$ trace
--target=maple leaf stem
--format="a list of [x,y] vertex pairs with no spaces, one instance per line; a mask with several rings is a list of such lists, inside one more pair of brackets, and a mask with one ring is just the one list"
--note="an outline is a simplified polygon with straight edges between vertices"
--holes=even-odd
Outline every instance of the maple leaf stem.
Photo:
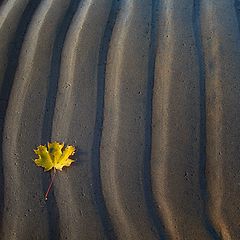
[[45,199],[47,202],[48,196],[48,195],[52,186],[56,173],[56,171],[54,168],[54,173],[51,179],[51,181],[48,187],[47,191],[45,195]]

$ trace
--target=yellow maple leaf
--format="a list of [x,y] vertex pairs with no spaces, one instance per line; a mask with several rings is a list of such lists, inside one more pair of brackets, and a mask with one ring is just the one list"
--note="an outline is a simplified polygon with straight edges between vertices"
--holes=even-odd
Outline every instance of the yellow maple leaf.
[[64,144],[62,143],[55,142],[51,143],[48,143],[48,148],[44,145],[42,145],[38,146],[36,150],[33,151],[38,155],[39,158],[34,160],[35,164],[44,168],[44,171],[48,171],[52,169],[53,168],[62,171],[63,166],[69,167],[74,160],[73,160],[68,157],[72,155],[75,153],[75,149],[73,146],[69,145],[62,151]]
[[47,191],[45,195],[45,200],[47,200],[49,191],[50,191],[56,173],[56,169],[62,171],[63,166],[64,167],[69,167],[74,160],[70,159],[69,157],[75,153],[75,148],[69,144],[63,151],[64,143],[52,142],[54,143],[48,143],[47,146],[43,145],[38,146],[36,150],[33,151],[38,155],[38,158],[34,160],[34,161],[36,165],[44,168],[44,171],[48,171],[52,169],[54,169],[54,175],[53,175]]

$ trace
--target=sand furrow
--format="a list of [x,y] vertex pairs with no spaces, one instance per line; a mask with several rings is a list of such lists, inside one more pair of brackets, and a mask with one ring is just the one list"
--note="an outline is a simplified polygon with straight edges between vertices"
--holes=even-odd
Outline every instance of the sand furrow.
[[113,228],[112,222],[108,212],[103,194],[101,178],[100,171],[100,147],[102,135],[104,104],[105,82],[105,78],[107,59],[109,48],[109,44],[112,36],[112,32],[118,15],[120,4],[119,0],[113,0],[107,23],[104,32],[101,42],[98,61],[97,92],[97,105],[95,122],[94,131],[94,137],[92,147],[92,177],[94,193],[94,199],[97,206],[98,210],[104,230],[107,239],[115,239],[117,238]]
[[[47,143],[51,139],[53,118],[54,111],[57,91],[58,81],[60,73],[61,57],[65,39],[71,23],[74,16],[79,6],[80,0],[70,0],[67,8],[61,21],[58,25],[52,51],[52,57],[50,67],[50,71],[48,85],[48,90],[46,100],[45,111],[43,120],[43,124],[42,135],[41,139],[43,143]],[[48,216],[49,226],[51,230],[49,238],[52,240],[56,239],[57,240],[59,239],[60,230],[59,229],[59,212],[58,208],[62,206],[57,206],[54,196],[53,196],[48,199],[47,207],[48,209]],[[50,181],[50,174],[48,178],[43,178],[43,184],[46,189]]]
[[104,119],[100,155],[102,186],[107,207],[109,211],[118,239],[158,239],[157,233],[152,225],[145,198],[144,167],[146,159],[145,146],[150,144],[149,139],[145,134],[145,126],[151,124],[147,115],[146,103],[148,100],[148,92],[149,76],[148,72],[151,23],[151,14],[152,7],[149,1],[141,1],[141,5],[136,1],[122,1],[119,14],[116,21],[110,45],[106,70],[105,89]]
[[152,142],[152,172],[153,192],[166,227],[166,231],[170,239],[212,239],[212,235],[206,226],[206,217],[204,213],[204,203],[200,186],[200,181],[202,172],[199,171],[200,167],[200,158],[199,153],[201,149],[200,122],[201,116],[200,112],[201,102],[199,90],[200,74],[199,58],[197,54],[196,35],[193,30],[196,27],[192,21],[195,12],[193,0],[183,1],[170,0],[172,1],[162,1],[160,12],[158,48],[155,69],[155,76],[153,96]]
[[207,210],[207,187],[206,182],[207,182],[205,169],[206,171],[206,72],[204,58],[204,54],[203,50],[201,34],[200,13],[200,0],[194,0],[193,9],[193,22],[194,36],[196,47],[196,51],[199,68],[199,126],[199,180],[201,196],[203,200],[203,209],[205,217],[205,221],[204,223],[209,232],[212,236],[213,239],[219,239],[219,237],[215,230],[209,217],[209,214]]
[[98,64],[105,64],[99,62],[101,51],[101,42],[104,37],[105,28],[107,25],[108,17],[111,10],[112,1],[104,0],[99,1],[93,0],[86,0],[81,3],[68,32],[63,49],[59,82],[53,122],[52,139],[77,146],[76,162],[71,168],[67,169],[58,176],[55,186],[55,194],[57,203],[59,207],[60,225],[60,239],[114,239],[108,216],[104,209],[96,199],[95,195],[99,194],[93,179],[96,178],[95,171],[92,172],[92,166],[95,160],[95,153],[92,148],[98,146],[93,146],[95,139],[95,132],[96,118],[99,105],[98,98],[98,88],[103,88],[99,83],[99,68]]
[[[10,57],[4,80],[13,82],[12,91],[10,88],[12,84],[6,84],[4,94],[9,94],[11,92],[5,119],[3,138],[3,158],[5,191],[3,221],[3,232],[2,239],[36,239],[35,236],[39,239],[48,239],[48,220],[46,208],[43,196],[42,179],[42,170],[37,168],[31,160],[34,156],[33,151],[36,145],[40,144],[44,110],[47,91],[48,76],[50,71],[51,53],[56,30],[59,21],[68,5],[68,1],[47,0],[49,1],[45,1],[32,3],[27,6],[28,10],[24,16],[25,18],[21,21],[17,31],[19,35],[20,40],[16,42],[15,50],[13,49],[11,57],[19,58],[19,64],[10,62]],[[31,19],[32,20],[25,37],[24,34]],[[18,57],[22,39],[24,39],[20,55]],[[32,18],[31,17],[40,2],[36,12]],[[17,69],[15,75],[15,67]],[[49,23],[51,24],[50,30]]]
[[239,204],[240,190],[240,179],[239,170],[240,166],[239,153],[239,139],[238,135],[240,126],[239,124],[240,114],[239,108],[240,90],[240,84],[238,80],[240,73],[239,63],[240,59],[240,42],[235,40],[239,38],[238,25],[237,18],[235,14],[234,1],[227,1],[221,0],[217,2],[204,0],[202,5],[201,12],[202,37],[205,57],[206,73],[206,104],[207,142],[206,149],[207,153],[206,172],[209,195],[209,199],[208,206],[212,221],[217,231],[222,239],[240,239],[240,232],[238,222],[240,208]]
[[143,169],[145,199],[148,210],[148,214],[151,219],[152,224],[156,231],[159,239],[165,239],[166,235],[165,228],[163,224],[162,217],[158,210],[158,207],[154,198],[152,187],[151,164],[152,140],[152,103],[155,72],[155,63],[157,51],[158,38],[159,30],[159,8],[160,2],[157,0],[152,1],[151,17],[150,44],[149,50],[148,69],[148,79],[147,90],[146,109],[146,113],[145,136],[146,140],[145,151],[145,159]]

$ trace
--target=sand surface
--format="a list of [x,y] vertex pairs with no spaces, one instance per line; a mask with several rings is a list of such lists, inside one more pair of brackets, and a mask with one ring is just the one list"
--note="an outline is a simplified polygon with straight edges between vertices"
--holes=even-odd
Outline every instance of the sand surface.
[[[0,240],[164,240],[240,240],[240,0],[234,0],[4,0],[0,2]],[[31,161],[36,157],[33,151],[37,146],[49,141],[57,141],[73,145],[77,148],[74,165],[58,173],[47,201],[43,198],[51,177]]]

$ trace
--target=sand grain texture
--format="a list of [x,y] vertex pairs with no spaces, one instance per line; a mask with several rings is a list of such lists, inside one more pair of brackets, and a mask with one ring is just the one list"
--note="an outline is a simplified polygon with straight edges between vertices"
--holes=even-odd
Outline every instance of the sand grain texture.
[[[240,162],[239,157],[240,133],[240,0],[234,0],[32,0],[0,0],[0,207],[0,239],[7,240],[57,239],[108,240],[240,240],[239,218],[240,214]],[[49,141],[57,141],[76,146],[75,164],[57,174],[48,202],[43,199],[50,179],[50,173],[45,173],[34,165],[34,148]]]

